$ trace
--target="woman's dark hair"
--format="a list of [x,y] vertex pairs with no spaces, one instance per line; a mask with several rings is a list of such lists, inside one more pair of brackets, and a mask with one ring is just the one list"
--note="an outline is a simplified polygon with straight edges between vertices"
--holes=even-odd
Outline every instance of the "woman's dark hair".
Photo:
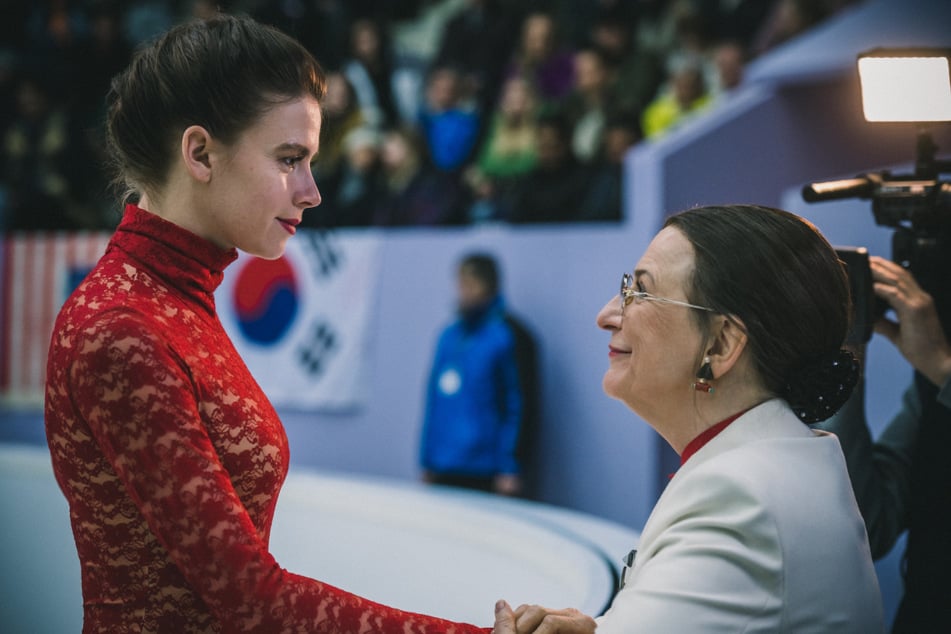
[[[858,367],[851,355],[841,349],[850,324],[850,293],[846,270],[834,250],[813,225],[789,212],[761,206],[733,205],[694,208],[669,217],[665,224],[681,231],[692,244],[695,254],[695,268],[687,289],[689,302],[711,307],[718,313],[737,318],[744,325],[755,369],[769,392],[785,399],[804,423],[812,423],[828,418],[846,401],[858,377]],[[707,313],[696,312],[699,319],[707,319]]]
[[499,272],[497,263],[494,257],[486,253],[469,253],[461,259],[459,265],[459,271],[472,276],[484,284],[488,292],[492,295],[497,294],[499,286]]
[[165,182],[181,132],[190,125],[201,125],[223,143],[231,143],[272,106],[304,96],[310,96],[320,101],[325,93],[325,77],[320,65],[306,49],[295,40],[274,28],[260,24],[249,18],[222,14],[207,20],[196,20],[178,25],[136,53],[128,68],[113,79],[108,97],[107,140],[117,183],[127,195],[157,188]]

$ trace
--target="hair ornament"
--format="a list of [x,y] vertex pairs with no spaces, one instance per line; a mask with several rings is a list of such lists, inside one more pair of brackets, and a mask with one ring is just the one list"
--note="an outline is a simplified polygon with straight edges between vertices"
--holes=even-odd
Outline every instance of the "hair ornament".
[[782,396],[804,424],[812,424],[823,421],[835,414],[848,399],[859,378],[860,372],[859,364],[851,352],[841,349],[826,355],[808,361],[791,373],[784,386]]

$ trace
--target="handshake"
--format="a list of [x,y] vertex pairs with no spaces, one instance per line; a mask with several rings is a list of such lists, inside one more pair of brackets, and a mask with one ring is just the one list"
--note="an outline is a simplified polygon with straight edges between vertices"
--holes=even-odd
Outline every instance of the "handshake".
[[499,600],[495,607],[495,622],[493,634],[523,634],[535,632],[541,634],[589,634],[594,632],[596,627],[595,620],[575,609],[552,610],[535,605],[531,606],[523,605],[514,610],[505,600]]

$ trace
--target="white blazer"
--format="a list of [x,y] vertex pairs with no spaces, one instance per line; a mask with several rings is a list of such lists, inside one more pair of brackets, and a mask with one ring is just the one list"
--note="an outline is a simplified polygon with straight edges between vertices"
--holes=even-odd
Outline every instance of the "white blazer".
[[867,634],[884,631],[881,598],[864,525],[853,495],[839,441],[833,434],[811,430],[799,421],[783,400],[775,399],[759,405],[741,416],[692,456],[672,478],[645,524],[634,561],[610,609],[598,621],[598,634],[643,632],[660,633],[701,632],[826,632]]

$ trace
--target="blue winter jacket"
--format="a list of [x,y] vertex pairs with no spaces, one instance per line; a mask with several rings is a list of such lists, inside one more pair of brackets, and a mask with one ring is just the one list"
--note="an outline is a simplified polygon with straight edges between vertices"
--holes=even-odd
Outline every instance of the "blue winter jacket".
[[474,476],[491,476],[499,474],[519,474],[519,466],[514,455],[520,429],[523,399],[520,392],[514,335],[506,321],[502,299],[498,297],[484,316],[472,324],[460,319],[448,326],[440,336],[427,387],[427,400],[421,447],[421,463],[424,468],[437,473]]

